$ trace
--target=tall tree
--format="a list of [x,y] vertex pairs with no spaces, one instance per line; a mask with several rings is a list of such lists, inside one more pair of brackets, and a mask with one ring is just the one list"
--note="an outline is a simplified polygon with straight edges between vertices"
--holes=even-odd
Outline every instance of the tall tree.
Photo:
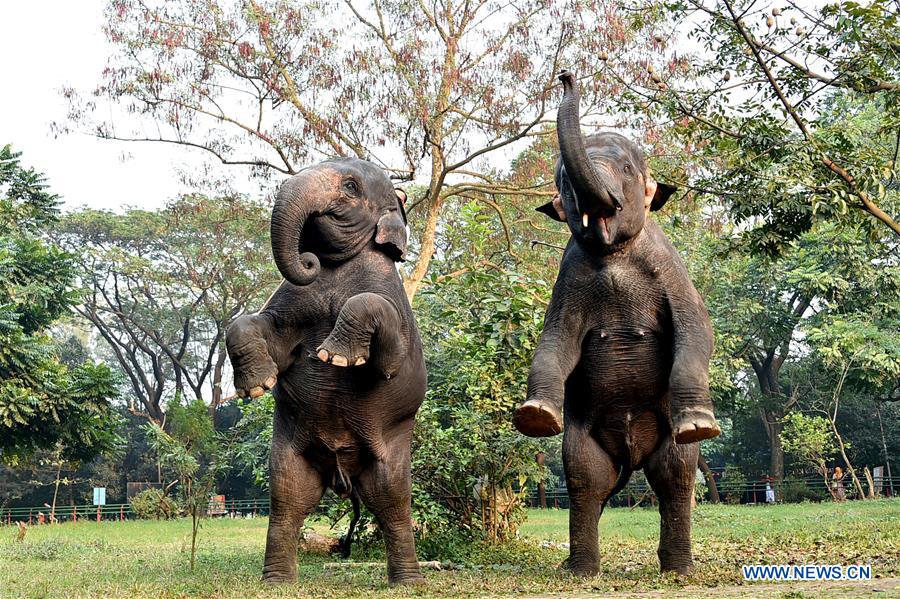
[[[246,165],[256,174],[291,174],[323,156],[353,155],[377,161],[400,179],[421,182],[421,191],[409,205],[414,221],[419,253],[404,275],[406,292],[411,299],[429,270],[445,205],[450,199],[473,193],[489,198],[508,193],[546,195],[529,187],[514,187],[487,167],[534,136],[553,135],[553,127],[541,128],[554,104],[550,94],[561,66],[592,74],[598,58],[616,54],[623,71],[637,70],[637,55],[651,51],[652,42],[635,44],[635,26],[645,24],[652,14],[633,19],[613,2],[583,2],[575,0],[532,0],[503,4],[487,1],[410,2],[403,0],[324,2],[227,2],[223,0],[184,0],[158,3],[139,0],[111,0],[107,12],[107,34],[116,49],[94,94],[143,118],[141,124],[153,123],[154,136],[131,130],[121,122],[93,121],[97,101],[84,102],[74,90],[68,90],[74,122],[91,124],[100,136],[113,139],[167,143],[202,149],[225,165]],[[620,84],[593,76],[583,83],[583,104],[590,113]]]
[[900,54],[900,8],[890,0],[873,0],[865,4],[848,1],[811,8],[791,1],[786,4],[745,0],[678,0],[664,4],[670,19],[670,37],[687,34],[700,48],[687,52],[682,45],[673,47],[664,60],[648,62],[643,80],[622,96],[625,107],[641,101],[649,119],[678,125],[691,152],[684,178],[694,190],[721,198],[745,228],[745,238],[758,249],[776,253],[810,229],[816,220],[827,219],[860,224],[872,235],[900,235],[899,207],[889,188],[897,179],[897,150],[900,139]]
[[185,196],[156,213],[131,208],[122,215],[88,209],[65,216],[58,238],[66,246],[76,250],[86,295],[75,310],[95,327],[129,381],[134,399],[151,419],[162,420],[165,400],[186,396],[207,402],[211,416],[222,402],[226,355],[223,334],[233,319],[245,312],[258,310],[279,279],[270,258],[268,239],[268,208],[239,198],[209,198],[202,196]]
[[50,327],[65,315],[76,298],[72,290],[76,272],[72,257],[45,239],[44,232],[57,220],[59,197],[49,192],[44,175],[21,165],[20,156],[8,145],[0,149],[0,461],[16,463],[39,449],[54,450],[58,460],[88,460],[115,447],[117,440],[109,401],[115,396],[116,380],[108,367],[87,361],[70,367],[59,360],[59,349],[49,333]]

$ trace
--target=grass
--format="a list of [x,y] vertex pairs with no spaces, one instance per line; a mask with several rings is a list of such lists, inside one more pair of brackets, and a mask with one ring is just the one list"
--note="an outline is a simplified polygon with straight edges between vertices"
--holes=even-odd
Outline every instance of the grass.
[[[472,551],[465,563],[425,573],[429,584],[423,588],[388,588],[383,568],[324,569],[325,556],[299,555],[299,583],[273,587],[259,583],[267,520],[207,520],[202,524],[196,572],[189,571],[190,521],[83,522],[30,528],[23,543],[14,541],[16,527],[0,527],[0,597],[349,597],[520,596],[524,595],[557,596],[623,592],[639,596],[678,591],[678,596],[753,596],[812,597],[824,594],[870,594],[874,588],[900,597],[900,499],[879,501],[768,506],[699,506],[694,513],[695,573],[685,578],[658,574],[656,552],[659,516],[651,509],[608,509],[601,522],[601,575],[592,579],[576,579],[557,568],[567,552],[556,546],[542,547],[540,541],[567,542],[567,511],[531,511],[518,542],[495,548],[485,547]],[[871,564],[875,579],[870,583],[743,583],[739,565],[750,563]]]

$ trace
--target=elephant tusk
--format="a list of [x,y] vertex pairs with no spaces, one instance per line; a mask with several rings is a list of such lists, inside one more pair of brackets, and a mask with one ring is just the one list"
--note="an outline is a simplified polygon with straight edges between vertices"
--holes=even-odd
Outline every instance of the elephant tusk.
[[587,228],[589,223],[589,218],[587,213],[583,213],[582,219],[582,223],[584,228]]

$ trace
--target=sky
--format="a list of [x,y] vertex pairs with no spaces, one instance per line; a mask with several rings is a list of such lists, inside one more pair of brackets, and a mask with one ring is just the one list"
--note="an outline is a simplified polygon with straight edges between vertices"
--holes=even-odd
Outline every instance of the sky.
[[205,163],[199,152],[153,143],[140,144],[99,139],[84,131],[54,138],[49,123],[65,120],[67,105],[59,90],[65,85],[88,93],[99,82],[110,48],[102,31],[105,0],[30,0],[0,0],[0,55],[2,62],[0,90],[0,146],[10,143],[14,150],[22,152],[22,163],[46,174],[52,192],[61,195],[67,211],[83,205],[98,209],[121,210],[125,205],[156,209],[185,190],[177,179],[175,170]]

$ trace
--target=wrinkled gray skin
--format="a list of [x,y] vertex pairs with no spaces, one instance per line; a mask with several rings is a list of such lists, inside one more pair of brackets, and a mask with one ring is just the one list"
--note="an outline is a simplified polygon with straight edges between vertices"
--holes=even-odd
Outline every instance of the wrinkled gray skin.
[[276,404],[270,466],[271,512],[263,573],[264,580],[274,582],[295,580],[298,537],[304,521],[329,487],[342,496],[353,494],[367,506],[383,529],[388,558],[388,576],[391,583],[422,583],[416,557],[411,522],[410,445],[415,413],[425,397],[426,373],[420,337],[395,265],[407,250],[403,192],[395,191],[385,173],[371,163],[357,159],[337,159],[308,168],[281,185],[273,210],[271,227],[273,252],[278,268],[286,279],[259,314],[240,317],[228,330],[226,340],[238,393],[256,397],[273,386]]
[[556,220],[565,219],[573,235],[566,249],[529,376],[527,401],[515,412],[514,423],[521,432],[531,436],[551,436],[564,429],[563,456],[570,499],[570,554],[566,566],[579,575],[595,575],[598,571],[598,521],[606,501],[626,483],[633,470],[642,468],[660,503],[661,530],[658,554],[662,569],[686,574],[692,566],[690,535],[691,501],[700,440],[719,434],[708,392],[708,367],[713,338],[706,309],[676,251],[647,214],[663,205],[674,189],[653,181],[641,151],[634,143],[613,132],[582,138],[578,121],[578,89],[571,74],[563,73],[564,96],[558,115],[561,156],[555,173],[560,202],[538,208]]

